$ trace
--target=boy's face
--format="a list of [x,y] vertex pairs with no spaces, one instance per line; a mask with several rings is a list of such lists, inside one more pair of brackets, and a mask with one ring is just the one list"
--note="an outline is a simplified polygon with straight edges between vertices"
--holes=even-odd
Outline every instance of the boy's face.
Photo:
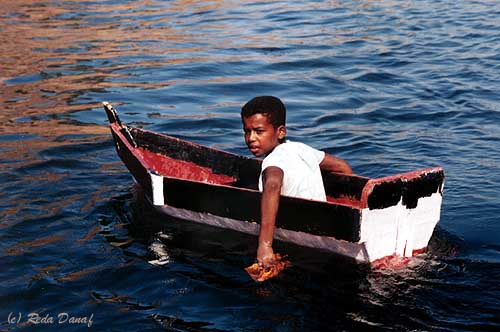
[[260,157],[269,154],[276,146],[280,144],[280,140],[284,138],[286,134],[285,126],[280,126],[276,128],[268,121],[268,117],[264,114],[258,113],[248,117],[243,118],[243,125],[245,141],[249,149],[255,156]]

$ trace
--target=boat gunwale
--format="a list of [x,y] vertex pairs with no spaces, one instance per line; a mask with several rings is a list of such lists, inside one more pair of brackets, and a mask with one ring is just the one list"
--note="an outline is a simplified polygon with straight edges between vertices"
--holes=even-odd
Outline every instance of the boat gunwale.
[[[248,162],[256,162],[261,164],[263,160],[256,158],[251,158],[223,150],[206,146],[201,144],[185,140],[174,136],[145,129],[126,125],[121,122],[115,109],[108,102],[103,102],[103,106],[108,114],[110,124],[109,125],[112,130],[120,140],[141,164],[148,173],[161,176],[168,179],[178,180],[202,184],[210,186],[230,188],[240,191],[256,193],[261,193],[256,189],[236,186],[228,184],[216,183],[209,183],[205,181],[165,175],[159,173],[150,167],[139,150],[139,148],[144,149],[156,154],[170,158],[175,159],[163,153],[152,151],[146,147],[141,146],[134,140],[135,148],[122,132],[123,128],[130,134],[135,131],[144,133],[148,135],[162,137],[168,140],[174,140],[186,146],[210,151]],[[376,185],[400,181],[404,183],[414,180],[431,173],[442,173],[442,180],[438,190],[442,193],[444,178],[444,171],[442,167],[434,166],[377,178],[372,178],[356,175],[336,174],[344,177],[366,180],[361,191],[359,199],[354,199],[350,202],[339,202],[334,200],[321,201],[310,199],[299,198],[285,195],[280,195],[289,199],[301,201],[307,201],[332,205],[338,205],[359,210],[369,208],[369,199]],[[182,160],[187,162],[191,162],[198,166],[205,167],[188,160]],[[132,141],[135,138],[131,137]],[[347,200],[350,197],[346,196]]]

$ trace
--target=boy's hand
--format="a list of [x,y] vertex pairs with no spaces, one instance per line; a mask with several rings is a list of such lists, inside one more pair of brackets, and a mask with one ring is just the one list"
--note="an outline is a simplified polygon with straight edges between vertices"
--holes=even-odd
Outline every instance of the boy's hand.
[[285,269],[291,266],[290,262],[284,258],[281,257],[280,254],[274,254],[267,265],[264,265],[260,263],[255,263],[245,269],[246,271],[253,280],[260,282],[262,282],[268,279],[273,278],[277,276]]
[[262,242],[264,243],[259,244],[257,252],[257,259],[258,263],[263,265],[265,266],[271,264],[274,259],[274,253],[271,244],[267,241]]

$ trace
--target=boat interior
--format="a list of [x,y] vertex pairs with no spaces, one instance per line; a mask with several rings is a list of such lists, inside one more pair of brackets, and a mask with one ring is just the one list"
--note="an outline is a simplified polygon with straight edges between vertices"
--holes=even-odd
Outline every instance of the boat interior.
[[[221,185],[257,190],[261,160],[237,155],[179,139],[174,137],[136,128],[128,127],[130,137],[148,168],[163,176],[172,177]],[[328,173],[323,173],[323,179],[328,202],[360,207],[363,189],[369,178]]]

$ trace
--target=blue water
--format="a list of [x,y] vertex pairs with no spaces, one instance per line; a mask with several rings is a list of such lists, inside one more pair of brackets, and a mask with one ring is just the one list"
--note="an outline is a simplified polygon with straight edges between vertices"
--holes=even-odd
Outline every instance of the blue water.
[[[496,331],[500,329],[500,207],[500,94],[500,6],[494,1],[184,1],[78,1],[3,1],[0,10],[0,331],[348,331]],[[279,243],[278,250],[289,255],[294,264],[282,277],[260,285],[251,281],[242,268],[254,261],[255,237],[160,218],[147,211],[128,171],[117,157],[100,102],[111,101],[128,124],[169,134],[247,156],[239,116],[240,106],[255,95],[276,94],[287,104],[289,137],[347,159],[357,174],[376,177],[432,166],[444,166],[446,177],[442,216],[427,253],[416,258],[403,270],[372,271],[330,255]],[[28,323],[29,313],[46,318],[38,324]],[[64,320],[64,313],[82,320]],[[150,264],[160,256],[162,265]]]

